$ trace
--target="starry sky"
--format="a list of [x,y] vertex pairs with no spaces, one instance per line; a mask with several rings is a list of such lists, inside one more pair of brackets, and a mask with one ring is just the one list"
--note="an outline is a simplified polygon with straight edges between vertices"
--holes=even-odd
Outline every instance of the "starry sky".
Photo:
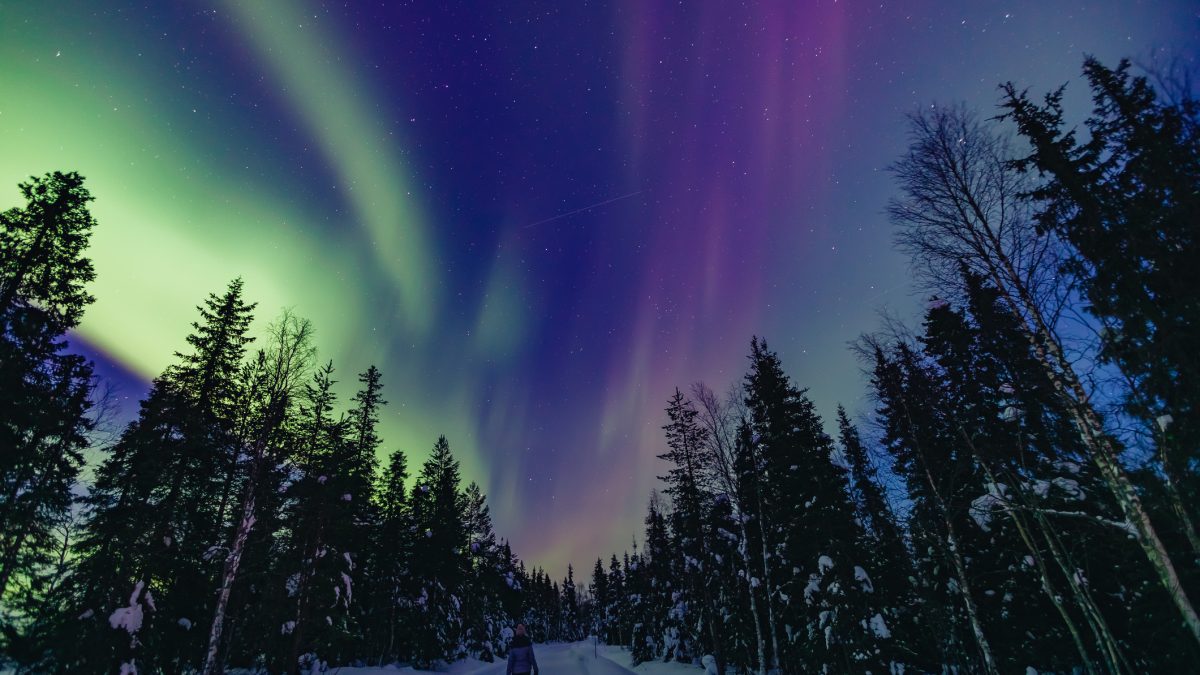
[[[286,306],[315,321],[321,356],[333,360],[348,398],[357,374],[374,362],[385,374],[385,450],[404,449],[417,467],[441,432],[489,497],[497,529],[525,560],[556,572],[629,548],[661,465],[663,408],[674,387],[702,380],[721,390],[741,377],[751,334],[765,335],[827,417],[839,401],[864,414],[863,378],[845,343],[876,326],[881,308],[906,317],[918,306],[882,213],[891,189],[885,168],[905,146],[904,114],[931,103],[963,100],[988,111],[1005,79],[1042,91],[1077,77],[1083,56],[1151,60],[1166,51],[1194,64],[1200,49],[1200,16],[1196,2],[993,2],[783,0],[776,2],[377,2],[0,0],[0,207],[18,204],[16,183],[31,174],[73,168],[88,177],[100,226],[93,236],[96,298],[74,342],[91,357],[125,415],[182,343],[199,300],[240,274],[264,324]],[[1077,110],[1087,101],[1076,85],[1067,102]]]

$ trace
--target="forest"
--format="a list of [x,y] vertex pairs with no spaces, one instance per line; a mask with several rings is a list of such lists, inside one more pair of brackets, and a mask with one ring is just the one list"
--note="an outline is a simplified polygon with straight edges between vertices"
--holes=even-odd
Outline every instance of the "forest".
[[523,562],[493,527],[484,489],[463,479],[448,438],[431,439],[433,453],[417,468],[387,446],[377,427],[387,405],[383,373],[373,366],[356,376],[358,392],[347,402],[333,394],[339,372],[315,352],[311,322],[284,310],[261,336],[250,334],[256,308],[239,278],[204,299],[172,365],[154,379],[132,423],[97,449],[98,383],[92,365],[68,344],[90,303],[90,192],[78,173],[57,171],[20,184],[26,204],[0,213],[0,666],[21,673],[128,673],[319,672],[336,666],[406,664],[427,668],[465,658],[503,659],[516,621],[526,623],[535,642],[598,639],[630,648],[635,661],[715,662],[718,673],[1131,673],[1191,671],[1200,653],[1200,541],[1195,524],[1200,477],[1200,111],[1187,78],[1086,60],[1080,83],[1091,94],[1091,113],[1077,124],[1064,111],[1064,90],[1031,93],[1006,83],[997,111],[930,105],[908,117],[909,148],[891,167],[896,192],[885,210],[927,305],[915,324],[889,317],[853,344],[867,382],[871,414],[825,420],[764,338],[750,339],[747,372],[739,383],[685,384],[664,396],[661,492],[651,495],[639,544],[560,578]]

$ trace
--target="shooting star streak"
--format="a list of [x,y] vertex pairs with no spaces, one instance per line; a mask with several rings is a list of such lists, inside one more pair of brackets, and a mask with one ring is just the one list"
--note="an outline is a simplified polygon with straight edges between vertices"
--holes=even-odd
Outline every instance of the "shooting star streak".
[[561,214],[524,226],[524,230],[530,228],[574,215],[593,209],[637,195],[644,191],[640,190],[635,192],[629,193]]

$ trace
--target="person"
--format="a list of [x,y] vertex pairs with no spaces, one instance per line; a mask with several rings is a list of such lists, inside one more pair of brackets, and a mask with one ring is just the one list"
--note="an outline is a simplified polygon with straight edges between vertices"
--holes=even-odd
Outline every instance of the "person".
[[517,624],[515,628],[515,636],[509,646],[507,670],[507,675],[538,675],[539,670],[534,653],[532,641],[526,634],[525,624]]

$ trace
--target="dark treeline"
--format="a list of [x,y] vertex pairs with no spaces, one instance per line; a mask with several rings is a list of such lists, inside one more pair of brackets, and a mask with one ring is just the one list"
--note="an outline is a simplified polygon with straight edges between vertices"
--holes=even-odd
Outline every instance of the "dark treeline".
[[756,673],[1044,672],[1106,674],[1191,671],[1200,651],[1200,622],[1195,611],[1200,547],[1194,523],[1200,479],[1200,299],[1200,114],[1188,83],[1164,76],[1153,80],[1088,60],[1083,68],[1094,110],[1077,129],[1064,120],[1061,90],[1036,98],[1006,84],[998,117],[936,105],[910,117],[910,148],[891,169],[899,188],[887,211],[929,301],[919,327],[892,321],[856,342],[874,409],[857,422],[840,408],[829,426],[765,341],[753,339],[745,378],[725,393],[698,383],[667,401],[662,494],[651,496],[641,544],[595,563],[586,586],[571,567],[562,581],[524,565],[493,531],[485,494],[463,480],[445,437],[412,477],[403,452],[387,453],[376,427],[385,403],[382,375],[374,366],[361,373],[351,401],[337,401],[333,364],[318,362],[309,322],[285,311],[257,341],[248,333],[253,311],[239,279],[205,300],[175,362],[155,379],[134,420],[105,448],[85,490],[79,487],[97,410],[91,366],[66,347],[89,302],[89,195],[77,173],[52,173],[20,185],[26,205],[0,214],[0,637],[5,663],[21,672],[221,673],[227,665],[283,673],[339,665],[502,658],[515,620],[527,622],[536,640],[577,640],[591,633],[631,649],[636,661],[672,660]]
[[650,500],[642,549],[594,566],[592,626],[610,642],[629,645],[636,659],[696,661],[710,654],[720,666],[758,673],[1038,672],[1089,673],[1194,672],[1200,636],[1193,600],[1200,591],[1200,544],[1194,526],[1200,466],[1200,351],[1200,113],[1186,79],[1136,77],[1125,62],[1113,70],[1089,58],[1083,69],[1094,110],[1078,130],[1066,126],[1058,90],[1038,100],[1006,84],[999,115],[986,118],[960,106],[932,106],[910,117],[910,148],[891,169],[899,188],[887,211],[929,302],[918,328],[891,320],[853,345],[867,371],[873,409],[862,432],[840,407],[832,439],[803,389],[788,378],[777,355],[759,338],[751,342],[750,369],[739,386],[720,396],[701,383],[671,397],[667,405],[665,494]]
[[258,350],[249,332],[253,312],[239,279],[204,301],[174,363],[155,379],[135,418],[104,451],[83,495],[78,488],[94,420],[94,382],[90,363],[66,350],[66,337],[92,299],[85,290],[94,273],[85,252],[94,222],[87,209],[91,196],[75,173],[54,173],[20,184],[27,205],[0,213],[0,320],[0,444],[0,563],[2,666],[36,673],[222,673],[227,664],[276,672],[323,671],[325,664],[435,663],[471,656],[489,661],[505,655],[514,621],[523,620],[536,640],[581,639],[579,599],[571,571],[561,585],[540,568],[528,572],[505,541],[497,541],[485,496],[476,484],[465,485],[446,438],[440,438],[412,481],[406,455],[396,450],[380,465],[379,415],[385,404],[381,372],[372,366],[358,376],[358,392],[344,405],[335,397],[333,364],[317,364],[310,323],[285,311],[270,327]]

